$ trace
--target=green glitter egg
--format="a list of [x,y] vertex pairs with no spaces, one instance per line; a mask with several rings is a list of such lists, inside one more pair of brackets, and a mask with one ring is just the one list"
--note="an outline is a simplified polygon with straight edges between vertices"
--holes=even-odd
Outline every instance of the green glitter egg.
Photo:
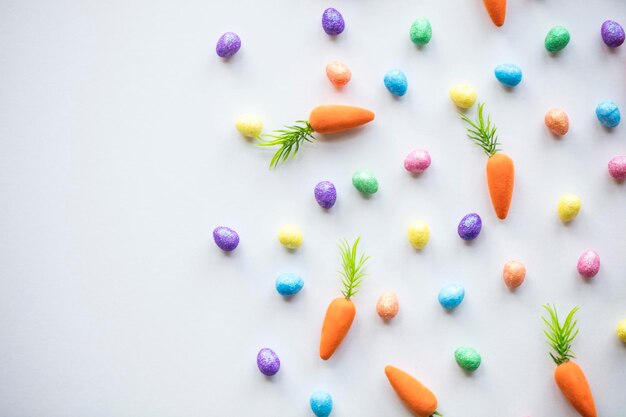
[[570,40],[570,33],[565,27],[561,26],[552,27],[546,36],[544,44],[546,49],[550,52],[556,52],[560,51],[566,47]]
[[355,188],[360,192],[364,194],[370,195],[376,193],[378,190],[378,181],[372,171],[368,169],[360,169],[355,172],[352,178],[352,182]]
[[411,26],[410,31],[410,37],[411,41],[417,45],[423,45],[427,44],[431,40],[432,34],[432,28],[430,23],[428,19],[423,18],[419,18],[414,21]]
[[463,369],[467,371],[472,372],[476,370],[480,366],[481,362],[481,357],[479,353],[474,349],[470,347],[460,347],[455,350],[455,359],[458,365]]

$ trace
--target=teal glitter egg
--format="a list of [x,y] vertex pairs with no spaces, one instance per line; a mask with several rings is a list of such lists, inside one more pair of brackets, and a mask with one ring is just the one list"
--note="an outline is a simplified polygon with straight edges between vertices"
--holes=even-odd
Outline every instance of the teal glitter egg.
[[620,122],[621,118],[619,107],[613,101],[607,100],[598,104],[595,111],[598,121],[604,126],[608,128],[614,128],[618,126]]
[[481,362],[481,357],[479,353],[474,349],[470,347],[463,346],[456,349],[454,354],[457,364],[463,369],[470,372],[474,372],[480,366]]
[[303,287],[304,283],[303,279],[299,276],[293,273],[283,273],[278,276],[275,283],[276,289],[279,294],[283,296],[288,297],[292,296],[298,293]]
[[408,87],[408,83],[406,75],[402,71],[398,69],[391,69],[384,77],[384,85],[392,95],[400,97],[406,94]]
[[328,417],[332,411],[333,405],[332,397],[328,392],[324,391],[317,391],[311,395],[310,400],[310,405],[313,412],[317,417]]
[[429,43],[432,37],[432,28],[430,23],[428,19],[422,18],[417,18],[412,24],[410,30],[410,38],[413,43],[417,45],[424,45]]
[[358,169],[354,174],[352,178],[352,182],[355,188],[360,192],[367,195],[372,195],[378,191],[378,181],[376,177],[371,170],[367,169]]

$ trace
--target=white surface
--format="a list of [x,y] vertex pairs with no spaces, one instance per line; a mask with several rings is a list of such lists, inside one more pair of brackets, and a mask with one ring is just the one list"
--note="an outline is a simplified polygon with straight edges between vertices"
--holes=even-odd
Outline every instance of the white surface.
[[[595,104],[608,97],[626,110],[626,46],[609,52],[600,41],[599,28],[606,17],[626,23],[626,5],[622,0],[568,1],[511,0],[504,29],[493,28],[480,1],[334,1],[346,20],[346,31],[334,41],[323,33],[319,20],[327,3],[316,1],[119,1],[3,1],[0,5],[0,219],[0,414],[7,416],[309,416],[308,397],[316,389],[330,390],[335,400],[334,416],[409,416],[382,374],[385,364],[395,364],[421,379],[438,395],[441,413],[449,417],[576,416],[555,387],[540,320],[542,302],[555,302],[562,312],[578,304],[581,334],[573,346],[592,386],[600,416],[621,416],[625,412],[626,348],[614,336],[617,322],[626,317],[625,242],[626,185],[612,182],[605,165],[612,156],[626,153],[623,125],[608,133],[594,119]],[[376,111],[376,121],[363,129],[303,148],[301,156],[274,172],[267,169],[270,154],[239,137],[232,124],[239,113],[259,112],[269,129],[306,117],[314,105],[334,102],[360,105]],[[491,209],[484,177],[485,156],[465,138],[463,125],[446,93],[455,81],[473,84],[497,123],[503,148],[516,162],[516,187],[509,220],[498,222]],[[372,256],[367,280],[356,300],[358,315],[346,341],[328,363],[318,359],[320,325],[328,302],[340,293],[338,239],[363,235],[362,248]],[[542,124],[545,111],[553,106],[567,109],[572,131],[562,140],[553,139]],[[349,184],[353,171],[369,166],[380,179],[380,192],[370,199],[363,199]],[[274,276],[289,270],[303,275],[306,287],[291,301],[283,301],[274,290]],[[557,220],[556,202],[563,192],[579,193],[584,204],[580,216],[566,227]],[[510,258],[522,259],[528,270],[526,283],[513,294],[501,282],[501,267]],[[216,225],[229,225],[241,233],[241,246],[228,257],[215,248],[210,233]],[[524,82],[512,92],[501,88],[492,75],[493,67],[508,61],[522,66]],[[414,178],[401,167],[404,156],[415,147],[428,148],[434,161],[426,174]],[[436,302],[439,288],[454,281],[467,287],[466,301],[449,315]],[[402,307],[396,319],[386,325],[375,315],[376,296],[389,288],[398,294]],[[600,252],[601,273],[589,284],[576,275],[576,258],[587,247]],[[341,59],[352,67],[353,81],[338,92],[325,79],[324,66],[331,59]],[[431,225],[431,242],[423,252],[415,252],[405,239],[408,223],[421,217]],[[306,239],[301,249],[289,254],[276,242],[276,230],[285,222],[300,225]],[[453,350],[462,344],[477,348],[484,363],[473,376],[465,375],[453,361]],[[556,23],[569,27],[573,41],[555,58],[543,49],[544,35]],[[279,375],[266,380],[256,369],[255,355],[262,346],[273,347],[283,362]],[[469,245],[456,235],[457,221],[470,210],[482,214],[483,234]],[[408,41],[408,27],[415,17],[427,16],[433,25],[433,42],[420,50]],[[240,34],[244,46],[228,63],[214,55],[215,40],[228,29]],[[382,85],[383,74],[395,66],[406,71],[410,89],[403,99],[392,98]],[[327,213],[312,199],[313,186],[326,178],[338,187],[338,204]]]

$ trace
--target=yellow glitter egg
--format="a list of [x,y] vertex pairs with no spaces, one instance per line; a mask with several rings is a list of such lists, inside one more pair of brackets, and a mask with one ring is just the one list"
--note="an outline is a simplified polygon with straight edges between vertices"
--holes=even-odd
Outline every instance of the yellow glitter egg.
[[581,202],[580,198],[576,195],[572,194],[564,194],[559,200],[557,209],[559,218],[564,222],[569,222],[573,220],[578,214],[580,210],[581,206]]
[[263,128],[263,122],[261,118],[257,115],[253,114],[244,114],[237,118],[235,124],[238,131],[244,136],[250,138],[254,138],[258,137],[261,133]]
[[409,225],[408,232],[408,239],[412,246],[416,249],[423,249],[427,244],[429,240],[429,236],[430,232],[428,224],[422,221],[415,221]]
[[278,234],[278,239],[280,243],[284,246],[289,249],[295,249],[301,246],[303,238],[301,231],[294,225],[284,225],[279,229]]
[[399,303],[396,294],[389,291],[384,293],[378,298],[376,306],[377,312],[379,316],[385,320],[389,320],[395,317],[399,310]]
[[473,106],[476,101],[477,97],[477,93],[476,89],[468,85],[464,84],[457,84],[452,87],[449,91],[449,95],[454,104],[460,108],[467,109]]
[[626,343],[626,319],[621,321],[620,321],[617,328],[617,335],[620,340],[625,343]]
[[345,64],[341,62],[337,61],[330,61],[326,66],[326,74],[328,78],[333,85],[337,87],[341,87],[346,85],[350,81],[351,77],[351,71],[349,67]]

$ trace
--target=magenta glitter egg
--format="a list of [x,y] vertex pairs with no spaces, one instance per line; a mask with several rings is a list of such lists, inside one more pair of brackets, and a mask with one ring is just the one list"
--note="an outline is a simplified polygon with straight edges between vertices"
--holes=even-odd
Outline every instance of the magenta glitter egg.
[[404,161],[404,166],[406,170],[412,173],[421,173],[425,171],[431,164],[431,159],[430,155],[428,151],[423,149],[416,149],[407,155]]
[[216,47],[216,51],[217,55],[223,58],[228,58],[237,53],[241,46],[241,41],[239,37],[236,33],[232,32],[226,32],[219,38]]
[[618,180],[622,180],[626,179],[626,156],[615,156],[609,161],[608,166],[608,170],[610,174],[614,179]]
[[314,195],[317,202],[322,208],[326,209],[330,209],[334,205],[336,201],[337,195],[336,189],[333,183],[329,181],[322,181],[317,184],[314,190]]
[[267,376],[272,376],[276,374],[279,370],[281,365],[280,360],[278,356],[272,349],[268,348],[263,348],[258,352],[257,359],[257,365],[261,373]]
[[219,226],[214,229],[213,233],[213,237],[216,244],[219,248],[225,251],[229,252],[234,250],[238,246],[239,242],[239,237],[238,233],[234,230],[228,227],[224,226]]
[[322,18],[322,25],[324,30],[328,35],[335,36],[340,34],[344,31],[345,27],[345,23],[344,19],[342,15],[339,11],[331,7],[326,9],[323,13]]
[[587,278],[591,278],[595,276],[599,271],[600,267],[600,257],[595,251],[591,250],[585,250],[580,256],[578,260],[577,267],[578,271],[583,277]]

